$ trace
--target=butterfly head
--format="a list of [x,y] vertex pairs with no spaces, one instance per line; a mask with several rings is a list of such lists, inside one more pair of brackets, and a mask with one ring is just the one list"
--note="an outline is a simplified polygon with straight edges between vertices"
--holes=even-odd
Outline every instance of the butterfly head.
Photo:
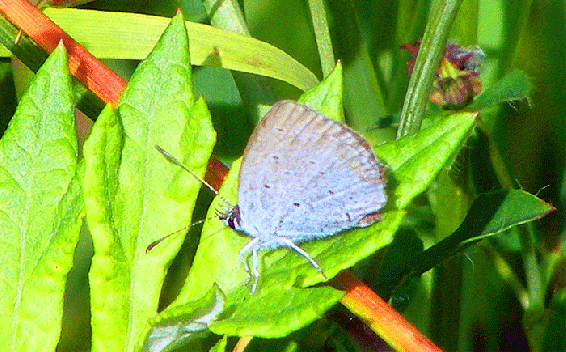
[[226,212],[221,213],[217,213],[219,219],[232,229],[236,231],[241,231],[242,229],[241,224],[240,209],[238,205],[236,205],[230,209]]

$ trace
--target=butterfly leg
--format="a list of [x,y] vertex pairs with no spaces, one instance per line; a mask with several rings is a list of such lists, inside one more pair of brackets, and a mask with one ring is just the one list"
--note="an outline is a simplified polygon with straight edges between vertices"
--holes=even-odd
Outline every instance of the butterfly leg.
[[[257,277],[259,277],[259,273],[257,269],[258,262],[257,257],[257,248],[260,242],[260,238],[255,238],[249,242],[240,250],[239,254],[240,260],[248,277],[245,284],[247,285],[252,277],[252,273],[250,272],[250,268],[247,261],[245,257],[248,252],[252,251],[252,264],[254,272],[253,271],[254,279],[254,289],[257,283]],[[255,254],[255,259],[253,258]]]
[[287,238],[283,237],[277,237],[277,242],[278,242],[283,246],[291,249],[302,256],[309,261],[314,268],[321,273],[321,275],[325,278],[327,277],[326,276],[318,264],[306,251],[301,248],[291,240]]
[[258,249],[253,247],[252,252],[252,261],[253,279],[253,283],[251,291],[252,295],[256,290],[260,274],[258,268],[259,263],[258,256]]

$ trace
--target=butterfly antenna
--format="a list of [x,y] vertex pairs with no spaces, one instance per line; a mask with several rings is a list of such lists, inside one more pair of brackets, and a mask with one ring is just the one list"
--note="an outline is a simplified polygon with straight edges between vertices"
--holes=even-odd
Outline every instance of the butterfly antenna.
[[163,149],[159,145],[155,145],[156,150],[159,152],[170,162],[177,165],[186,171],[203,184],[217,196],[229,207],[232,205],[223,197],[218,193],[218,191],[202,178],[199,176],[192,170],[187,167],[177,159]]
[[192,227],[199,224],[201,224],[206,220],[202,219],[204,220],[199,220],[189,225],[169,234],[159,239],[154,241],[146,247],[145,253],[147,254],[150,251],[160,243],[164,240],[180,232],[189,230]]

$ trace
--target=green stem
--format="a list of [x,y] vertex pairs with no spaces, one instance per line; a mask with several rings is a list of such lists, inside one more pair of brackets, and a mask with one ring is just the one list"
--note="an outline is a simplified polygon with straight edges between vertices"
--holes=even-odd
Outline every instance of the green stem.
[[529,304],[523,319],[523,324],[526,329],[529,342],[532,351],[540,351],[544,329],[544,295],[546,291],[543,284],[537,258],[532,226],[526,225],[518,227],[522,251],[523,263],[526,277],[527,295],[529,300]]
[[[15,26],[4,18],[0,16],[0,43],[5,47],[19,60],[34,72],[37,72],[47,58],[47,53],[24,34],[20,32]],[[77,108],[88,116],[92,117],[98,115],[104,106],[104,103],[90,91],[88,91],[81,85],[74,85],[75,95],[77,98]]]
[[488,252],[493,261],[493,266],[496,271],[500,276],[501,278],[515,294],[518,301],[521,305],[525,311],[529,305],[529,299],[526,291],[521,281],[517,276],[514,270],[509,264],[501,255],[498,251],[493,250],[493,247],[486,246],[486,252]]
[[[253,76],[239,72],[233,71],[232,76],[237,86],[244,104],[252,116],[254,121],[258,121],[262,115],[260,108],[261,105],[269,104],[276,100],[276,96],[269,80],[265,77],[257,76]],[[214,0],[204,0],[203,4],[210,18],[211,25],[217,28],[251,37],[249,29],[245,21],[243,12],[237,0],[226,0],[222,1]]]
[[456,16],[459,7],[463,0],[436,0],[432,9],[430,18],[427,24],[423,38],[409,84],[400,118],[400,124],[397,133],[398,139],[408,135],[414,134],[420,130],[422,122],[422,117],[426,107],[434,77],[452,24]]
[[3,17],[0,17],[0,43],[6,47],[15,56],[33,71],[36,72],[46,59],[47,58],[47,54],[25,35],[19,32],[17,28]]
[[308,0],[308,4],[310,11],[314,33],[321,62],[323,77],[327,77],[332,71],[335,65],[335,61],[331,39],[328,25],[327,16],[323,0]]
[[228,31],[241,34],[247,36],[251,36],[246,23],[245,22],[244,17],[238,2],[234,0],[219,1],[215,0],[204,0],[203,4],[210,18],[212,26]]

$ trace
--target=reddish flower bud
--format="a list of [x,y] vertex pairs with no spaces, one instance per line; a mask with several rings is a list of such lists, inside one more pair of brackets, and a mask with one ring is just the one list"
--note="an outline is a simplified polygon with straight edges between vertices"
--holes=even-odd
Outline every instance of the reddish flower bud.
[[[430,99],[432,103],[445,109],[461,109],[470,103],[481,91],[481,83],[478,70],[481,66],[485,56],[482,50],[477,47],[464,48],[454,43],[448,43],[446,46],[438,68]],[[413,69],[421,42],[421,40],[417,40],[413,45],[402,45],[401,48],[410,52],[413,56],[408,65],[408,75],[412,74]]]

